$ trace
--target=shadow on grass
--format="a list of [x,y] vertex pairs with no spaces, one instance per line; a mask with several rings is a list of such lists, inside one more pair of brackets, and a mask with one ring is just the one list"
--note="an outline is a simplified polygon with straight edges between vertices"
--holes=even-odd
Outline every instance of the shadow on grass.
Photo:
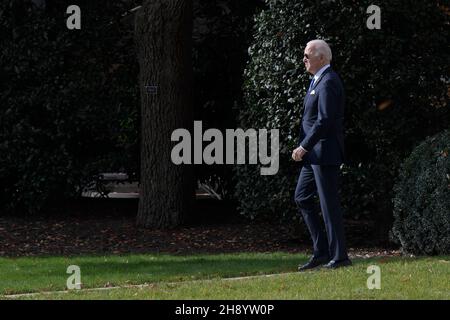
[[126,261],[126,256],[120,257],[125,261],[107,261],[103,262],[91,261],[80,261],[80,267],[87,273],[92,271],[101,274],[116,274],[140,272],[146,274],[153,274],[161,277],[168,276],[213,275],[223,276],[226,275],[235,275],[252,274],[270,271],[276,271],[281,269],[284,271],[289,270],[294,271],[299,263],[304,263],[309,259],[305,256],[301,255],[284,255],[281,257],[266,258],[260,257],[233,257],[227,258],[214,256],[210,257],[175,256],[167,256],[166,260],[155,260],[142,258],[137,261]]
[[293,255],[283,254],[259,254],[253,255],[243,254],[241,255],[182,256],[163,255],[159,256],[152,255],[146,256],[141,255],[64,257],[1,259],[0,268],[0,293],[7,294],[33,292],[44,290],[65,290],[67,278],[71,275],[66,273],[68,265],[76,265],[80,267],[82,282],[85,288],[100,287],[108,285],[140,284],[148,282],[175,281],[235,277],[273,273],[295,272],[298,264],[307,260],[306,256],[298,254]]

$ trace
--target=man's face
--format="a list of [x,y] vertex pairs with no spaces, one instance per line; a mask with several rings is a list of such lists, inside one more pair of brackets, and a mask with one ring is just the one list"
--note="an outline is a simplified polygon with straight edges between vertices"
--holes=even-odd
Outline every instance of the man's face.
[[304,54],[303,61],[305,65],[306,71],[314,75],[323,65],[325,65],[324,57],[320,55],[319,56],[315,56],[315,49],[313,46],[307,45],[307,46],[304,51]]

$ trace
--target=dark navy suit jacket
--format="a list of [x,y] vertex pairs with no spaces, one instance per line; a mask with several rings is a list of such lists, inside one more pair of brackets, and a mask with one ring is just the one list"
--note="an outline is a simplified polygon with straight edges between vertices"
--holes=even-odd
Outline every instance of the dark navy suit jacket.
[[344,162],[344,136],[343,131],[344,109],[345,97],[342,83],[338,75],[330,67],[326,69],[308,92],[304,100],[304,108],[300,132],[299,144],[308,151],[303,158],[304,164],[327,165],[338,165]]

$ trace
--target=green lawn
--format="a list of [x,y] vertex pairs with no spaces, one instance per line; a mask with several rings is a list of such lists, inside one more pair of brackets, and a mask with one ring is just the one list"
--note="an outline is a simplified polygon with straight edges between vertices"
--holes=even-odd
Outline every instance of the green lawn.
[[[450,260],[448,256],[434,257],[402,258],[387,257],[367,259],[355,259],[352,267],[335,270],[321,270],[304,273],[295,273],[297,265],[307,260],[307,255],[282,253],[234,254],[178,256],[164,255],[94,256],[66,257],[0,258],[0,291],[2,295],[20,293],[65,290],[67,277],[66,269],[70,265],[78,265],[81,269],[81,278],[84,288],[95,288],[109,286],[120,286],[134,284],[150,284],[143,287],[88,291],[82,290],[65,293],[40,294],[21,298],[28,299],[450,299]],[[381,269],[381,289],[369,290],[366,285],[369,275],[366,271],[369,265],[378,265]],[[291,272],[295,274],[284,274],[268,277],[234,280],[223,280],[223,278]]]

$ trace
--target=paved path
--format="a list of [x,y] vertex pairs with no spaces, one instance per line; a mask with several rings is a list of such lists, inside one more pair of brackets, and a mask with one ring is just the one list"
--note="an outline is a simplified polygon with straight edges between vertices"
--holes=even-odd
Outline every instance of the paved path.
[[139,285],[127,285],[106,287],[94,288],[90,288],[75,290],[48,291],[28,293],[18,294],[4,295],[0,295],[1,298],[12,299],[26,297],[31,297],[37,295],[63,294],[76,291],[77,292],[101,291],[108,290],[112,290],[126,288],[146,288],[161,284],[168,285],[177,285],[187,283],[191,283],[208,282],[221,280],[226,281],[246,280],[251,279],[263,278],[267,278],[285,275],[296,274],[300,274],[297,272],[289,272],[285,273],[268,274],[249,276],[223,278],[203,279],[183,281],[173,282],[161,282],[147,283]]

